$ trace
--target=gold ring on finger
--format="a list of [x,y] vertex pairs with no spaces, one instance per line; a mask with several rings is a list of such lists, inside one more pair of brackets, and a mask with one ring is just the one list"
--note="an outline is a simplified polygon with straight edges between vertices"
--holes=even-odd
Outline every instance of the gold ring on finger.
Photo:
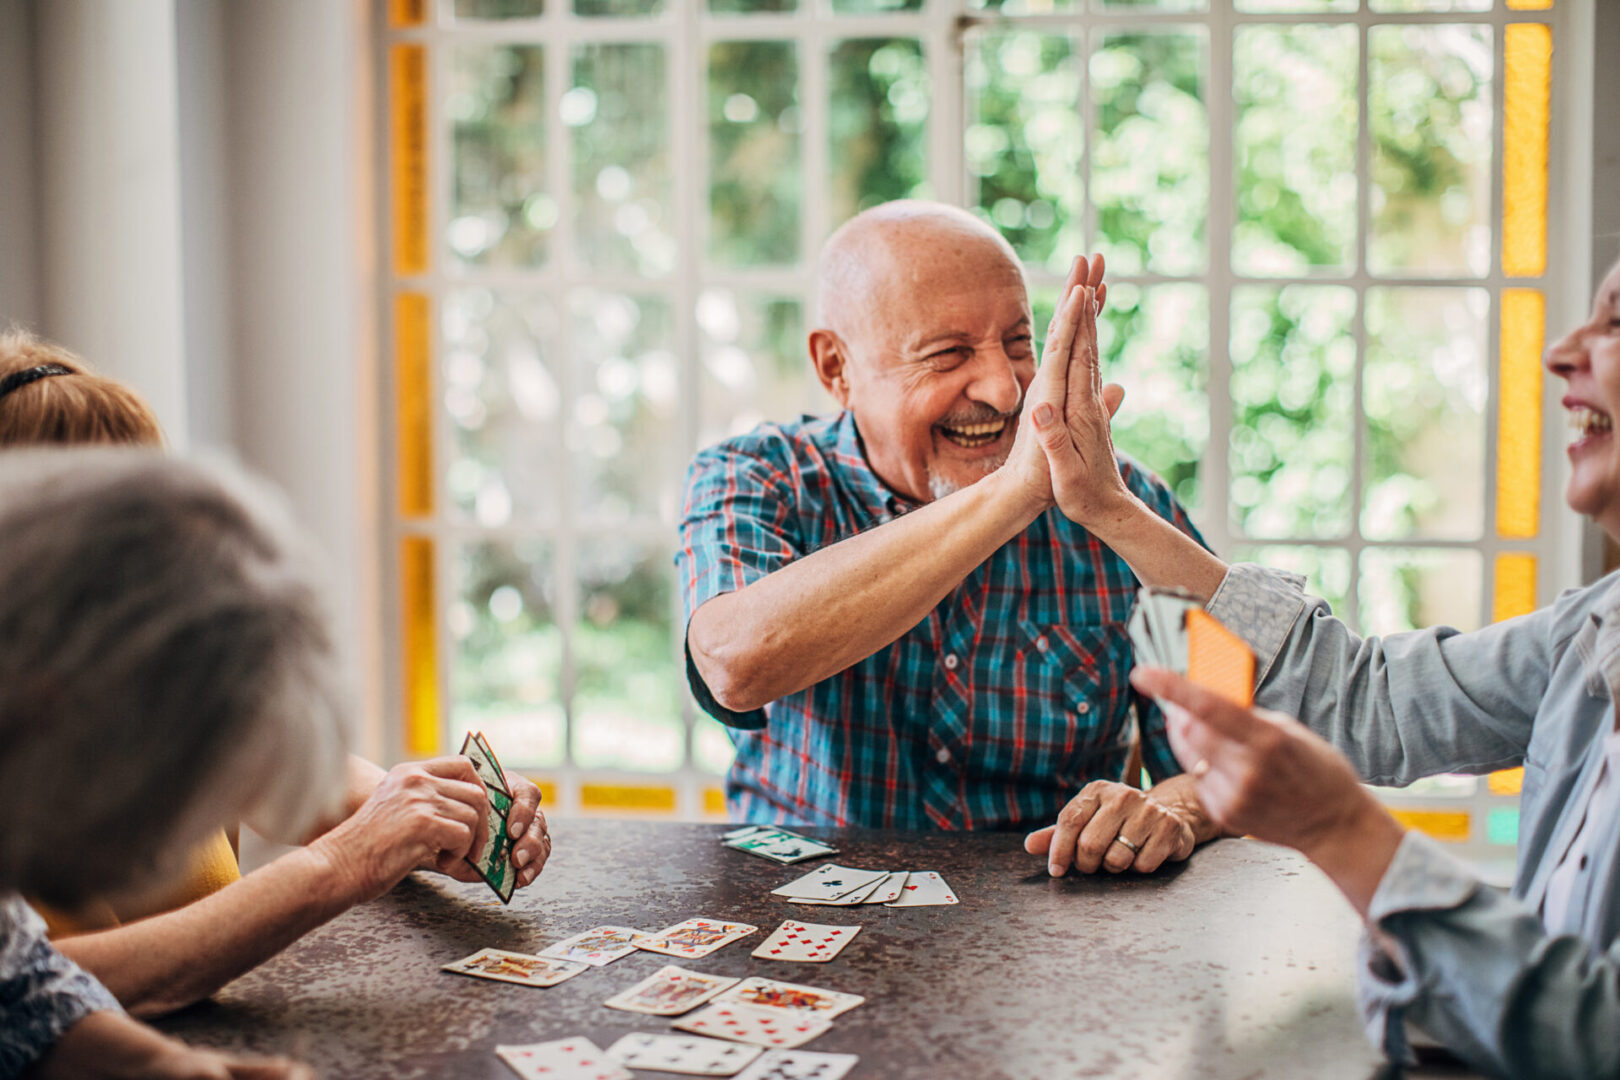
[[1140,846],[1136,843],[1126,838],[1122,835],[1119,835],[1114,838],[1114,842],[1122,845],[1126,847],[1134,853],[1140,854]]

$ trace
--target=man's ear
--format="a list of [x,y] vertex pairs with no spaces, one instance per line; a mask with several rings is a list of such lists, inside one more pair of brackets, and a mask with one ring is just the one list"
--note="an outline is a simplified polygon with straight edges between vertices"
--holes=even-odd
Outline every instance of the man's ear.
[[845,371],[847,361],[844,343],[832,330],[818,329],[809,333],[808,348],[812,364],[821,383],[831,396],[844,408],[848,408],[849,386]]

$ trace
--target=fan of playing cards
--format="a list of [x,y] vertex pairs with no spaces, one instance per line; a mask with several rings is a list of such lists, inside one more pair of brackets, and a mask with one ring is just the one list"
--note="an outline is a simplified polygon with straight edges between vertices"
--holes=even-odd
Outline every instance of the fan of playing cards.
[[1248,645],[1216,619],[1191,595],[1179,590],[1145,587],[1138,592],[1138,602],[1127,626],[1139,664],[1167,668],[1186,675],[1190,680],[1245,706],[1252,704],[1255,678],[1255,657]]

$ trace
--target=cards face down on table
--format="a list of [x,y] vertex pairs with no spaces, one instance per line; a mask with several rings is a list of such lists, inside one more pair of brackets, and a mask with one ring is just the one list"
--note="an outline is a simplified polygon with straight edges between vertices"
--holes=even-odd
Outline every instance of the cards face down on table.
[[764,1008],[772,1008],[821,1017],[830,1020],[864,1003],[865,997],[820,988],[752,976],[714,998],[714,1004],[733,1004]]
[[702,1035],[706,1035],[767,1048],[795,1048],[830,1030],[832,1023],[829,1019],[779,1009],[715,1003],[698,1012],[674,1021],[674,1027]]
[[589,969],[586,964],[489,948],[485,948],[465,958],[443,966],[442,970],[476,977],[537,987],[550,987]]
[[618,1062],[633,1068],[709,1076],[731,1076],[760,1056],[762,1050],[756,1046],[741,1045],[737,1042],[690,1035],[635,1033],[621,1038],[608,1048],[607,1054]]
[[644,932],[630,928],[612,926],[600,926],[566,939],[541,950],[540,956],[587,964],[593,966],[602,966],[637,951],[637,942],[650,936]]
[[851,1054],[821,1053],[801,1050],[771,1050],[762,1055],[748,1069],[737,1075],[736,1080],[842,1080],[858,1062],[858,1056]]
[[508,903],[516,886],[516,871],[511,863],[511,839],[508,829],[509,814],[514,798],[505,780],[505,774],[481,733],[467,734],[460,752],[470,760],[488,796],[485,843],[475,857],[466,860],[490,886],[503,903]]
[[721,836],[723,845],[784,864],[790,864],[835,853],[837,849],[819,841],[773,826],[750,825],[728,831]]
[[830,961],[844,949],[860,930],[860,926],[838,926],[804,923],[787,920],[750,955],[758,958],[796,962],[822,963]]
[[544,1043],[524,1045],[497,1046],[494,1052],[524,1080],[634,1080],[633,1074],[616,1062],[587,1038],[576,1037]]
[[641,938],[632,944],[638,949],[689,959],[702,958],[736,940],[757,932],[758,928],[752,925],[700,918],[694,918]]
[[672,965],[667,966],[633,986],[608,999],[604,1004],[610,1008],[661,1016],[675,1016],[690,1010],[737,984],[740,979],[689,971]]
[[1179,590],[1144,588],[1138,591],[1138,601],[1127,626],[1139,664],[1168,668],[1186,675],[1191,681],[1246,707],[1252,704],[1255,678],[1255,657],[1248,645],[1210,614],[1193,597]]
[[879,903],[894,907],[926,906],[955,904],[959,901],[938,873],[930,871],[899,872],[854,869],[826,863],[814,871],[773,891],[773,895],[786,897],[790,903],[811,905],[850,906]]

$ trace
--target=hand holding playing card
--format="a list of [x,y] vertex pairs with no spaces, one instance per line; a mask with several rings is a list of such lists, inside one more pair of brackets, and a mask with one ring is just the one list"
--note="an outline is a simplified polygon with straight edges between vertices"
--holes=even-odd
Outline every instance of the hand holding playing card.
[[1093,781],[1061,811],[1057,824],[1032,833],[1025,839],[1026,852],[1047,855],[1049,874],[1061,878],[1071,866],[1083,873],[1095,873],[1100,867],[1114,873],[1133,868],[1141,872],[1153,872],[1165,862],[1188,859],[1197,842],[1193,826],[1178,810],[1137,789],[1111,781]]
[[521,888],[533,882],[543,869],[552,851],[552,844],[546,819],[539,807],[541,793],[536,785],[525,778],[502,772],[514,796],[508,819],[508,831],[512,839],[511,862],[517,873],[517,886]]
[[462,860],[485,843],[487,832],[485,820],[489,805],[485,789],[467,758],[452,756],[398,765],[387,773],[369,798],[348,819],[314,841],[309,849],[326,857],[346,880],[350,903],[380,897],[415,868],[435,869],[462,880],[481,880]]

